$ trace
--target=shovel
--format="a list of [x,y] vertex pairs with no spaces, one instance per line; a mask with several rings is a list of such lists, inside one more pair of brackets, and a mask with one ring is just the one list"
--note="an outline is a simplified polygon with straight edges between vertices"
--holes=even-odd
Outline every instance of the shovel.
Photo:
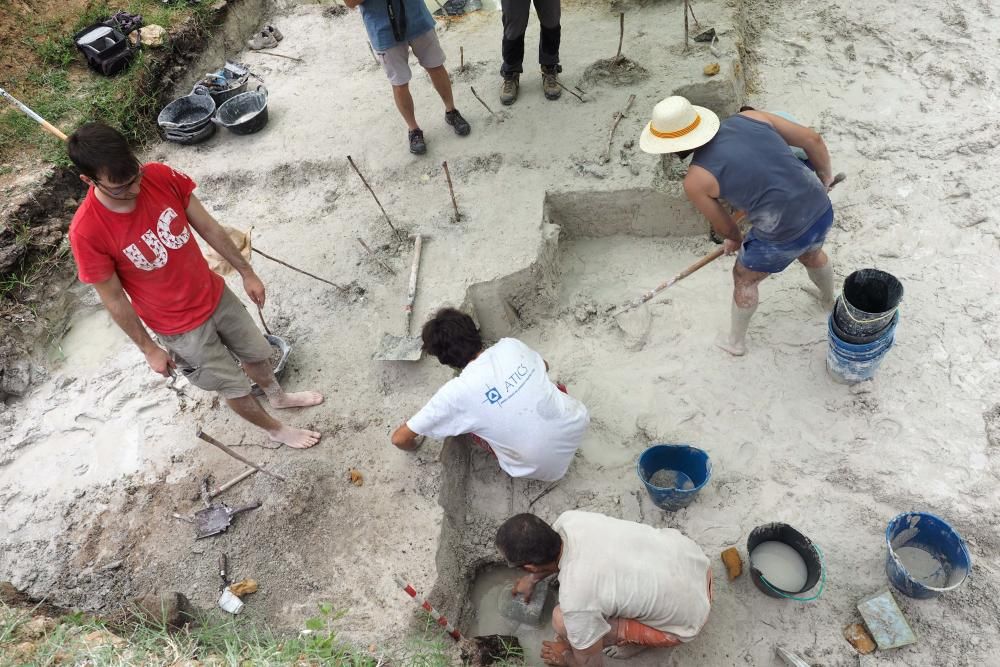
[[[638,298],[619,308],[613,315],[617,322],[621,315],[647,302],[661,292],[722,256],[725,251],[720,247],[672,277],[646,292]],[[846,179],[846,173],[840,172],[834,178],[829,188],[830,190]],[[630,327],[626,326],[619,322],[619,326],[626,330]]]
[[225,532],[231,524],[232,517],[240,513],[261,507],[261,502],[256,502],[249,505],[233,509],[224,503],[214,504],[195,513],[194,518],[196,533],[196,540],[219,534]]
[[386,333],[383,338],[375,354],[375,359],[383,361],[418,361],[422,354],[422,340],[420,336],[410,336],[410,325],[417,286],[418,271],[421,253],[423,236],[418,234],[415,238],[414,253],[411,268],[407,298],[404,310],[406,318],[405,331],[404,336],[396,336]]

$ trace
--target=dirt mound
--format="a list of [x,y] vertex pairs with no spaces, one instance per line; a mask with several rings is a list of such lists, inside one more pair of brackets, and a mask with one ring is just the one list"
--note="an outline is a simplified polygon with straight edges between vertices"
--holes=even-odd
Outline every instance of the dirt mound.
[[619,86],[635,84],[649,78],[649,72],[638,63],[626,57],[622,56],[618,58],[601,59],[595,62],[586,69],[583,75],[583,82],[590,85],[605,84]]

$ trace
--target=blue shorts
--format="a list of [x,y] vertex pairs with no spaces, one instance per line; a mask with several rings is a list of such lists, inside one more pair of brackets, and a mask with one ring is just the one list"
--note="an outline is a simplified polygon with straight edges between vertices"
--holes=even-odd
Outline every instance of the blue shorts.
[[822,248],[827,234],[833,223],[834,216],[832,206],[797,239],[785,242],[774,242],[757,238],[752,228],[745,238],[738,255],[738,261],[746,268],[752,271],[764,273],[779,273],[802,255]]

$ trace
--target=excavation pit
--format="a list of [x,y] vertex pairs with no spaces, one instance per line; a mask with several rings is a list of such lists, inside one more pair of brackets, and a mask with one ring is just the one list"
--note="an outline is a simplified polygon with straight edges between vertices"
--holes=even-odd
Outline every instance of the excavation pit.
[[467,635],[505,634],[519,637],[528,665],[538,664],[542,640],[553,639],[550,618],[557,596],[551,593],[539,628],[518,624],[500,615],[497,596],[522,573],[495,563],[498,556],[493,541],[497,526],[514,513],[531,511],[551,522],[563,511],[577,507],[639,522],[644,503],[653,522],[659,516],[637,486],[633,469],[636,458],[657,437],[673,435],[647,416],[665,388],[643,378],[644,394],[635,392],[636,378],[648,377],[650,368],[679,368],[693,347],[703,345],[703,337],[685,335],[706,320],[721,319],[728,296],[728,267],[715,263],[650,303],[648,325],[637,345],[634,332],[624,333],[610,316],[615,309],[718,248],[709,238],[707,225],[678,188],[661,190],[643,189],[550,193],[546,196],[538,255],[531,264],[496,280],[471,286],[467,298],[488,341],[511,335],[522,340],[549,360],[552,379],[566,383],[570,393],[584,402],[591,411],[591,426],[566,477],[555,485],[506,477],[491,458],[460,437],[447,440],[442,455],[444,482],[440,501],[446,512],[438,554],[438,583],[433,594],[454,612]]

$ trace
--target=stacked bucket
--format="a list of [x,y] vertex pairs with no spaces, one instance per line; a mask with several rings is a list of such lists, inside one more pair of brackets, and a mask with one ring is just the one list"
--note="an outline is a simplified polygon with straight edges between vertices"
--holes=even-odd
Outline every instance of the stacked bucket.
[[862,269],[853,273],[845,280],[842,294],[837,300],[828,322],[829,347],[827,357],[827,368],[837,382],[851,384],[871,379],[874,375],[894,342],[895,331],[899,318],[898,310],[903,294],[903,286],[893,275],[877,269]]

